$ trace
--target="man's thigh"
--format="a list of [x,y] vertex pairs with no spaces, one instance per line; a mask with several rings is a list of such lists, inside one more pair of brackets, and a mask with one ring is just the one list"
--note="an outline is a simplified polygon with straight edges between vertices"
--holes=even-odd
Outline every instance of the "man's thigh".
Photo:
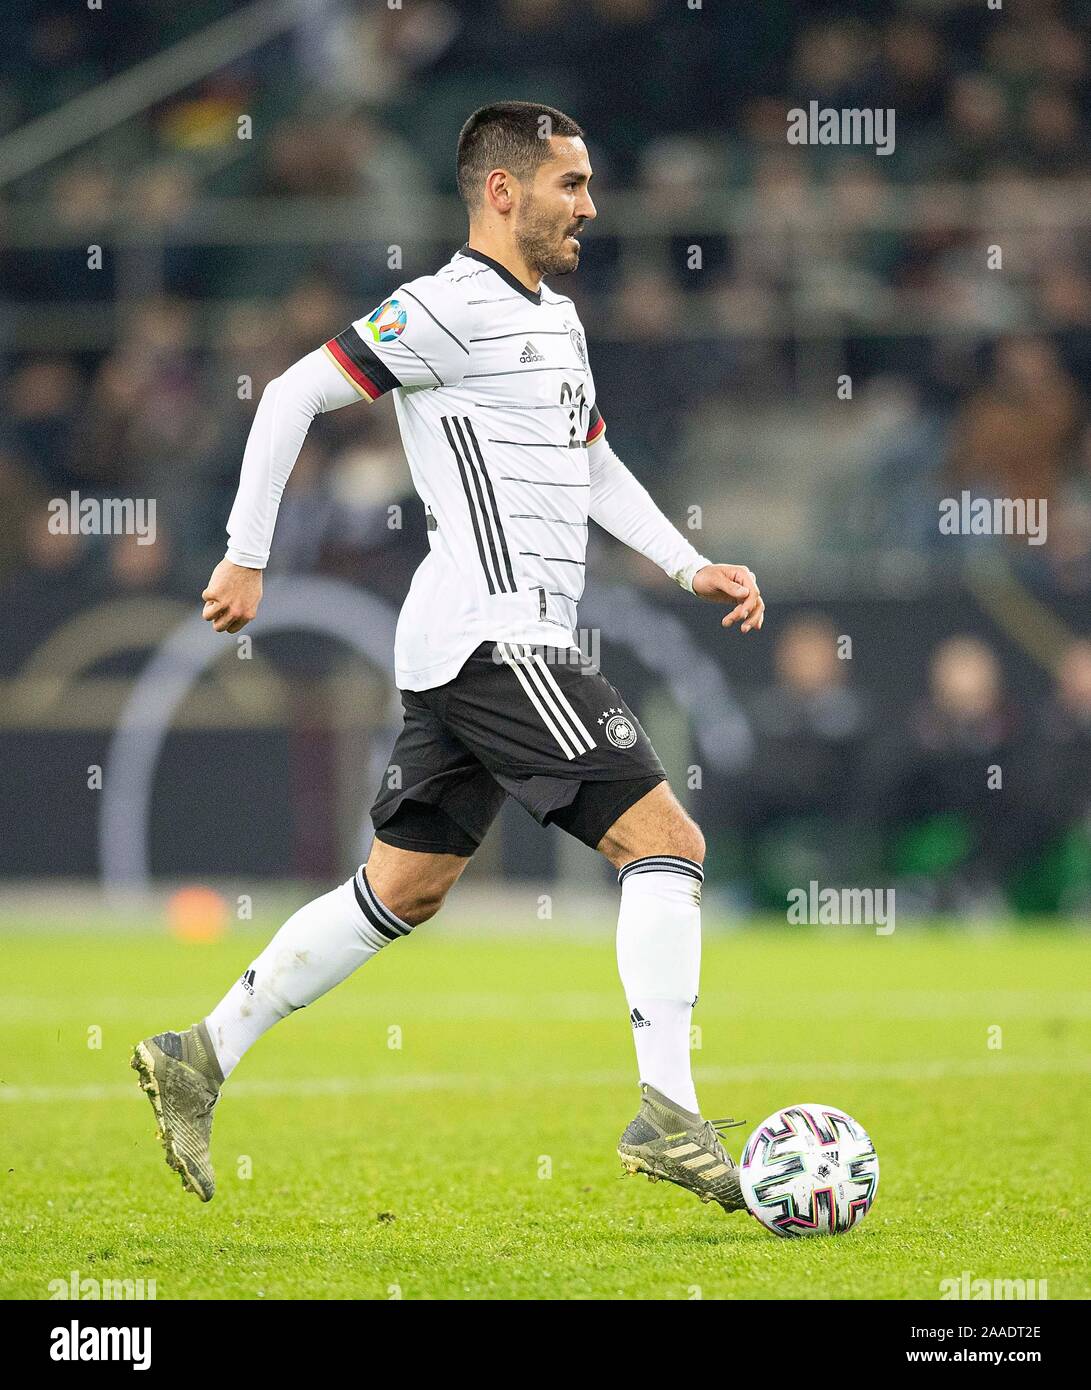
[[381,788],[370,811],[377,842],[416,854],[467,859],[476,851],[507,795],[476,756],[445,728],[430,699],[431,692],[402,691],[404,723],[392,751]]

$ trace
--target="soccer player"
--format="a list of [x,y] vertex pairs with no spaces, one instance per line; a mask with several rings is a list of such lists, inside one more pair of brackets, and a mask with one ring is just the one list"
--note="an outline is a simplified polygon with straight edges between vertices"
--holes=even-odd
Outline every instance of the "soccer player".
[[281,493],[315,415],[392,392],[409,470],[426,511],[429,551],[413,578],[395,632],[395,669],[405,715],[390,761],[401,770],[400,786],[381,790],[371,812],[376,836],[367,862],[345,883],[296,911],[206,1018],[183,1032],[164,1032],[137,1044],[132,1063],[152,1103],[168,1163],[202,1201],[214,1196],[210,1120],[222,1086],[249,1048],[275,1023],[315,1000],[438,912],[507,796],[604,855],[617,870],[621,889],[616,951],[636,1047],[642,1100],[617,1149],[626,1170],[669,1180],[730,1211],[742,1206],[736,1168],[713,1123],[701,1117],[690,1069],[690,1016],[698,993],[703,837],[675,797],[649,739],[620,693],[581,654],[572,639],[583,585],[588,518],[655,562],[687,591],[729,608],[721,623],[750,634],[763,626],[764,606],[752,571],[741,565],[711,563],[677,531],[610,448],[598,404],[583,329],[572,302],[544,282],[577,269],[582,228],[596,215],[588,186],[592,173],[580,126],[556,108],[506,101],[475,111],[458,137],[457,180],[469,214],[469,240],[436,273],[406,282],[375,308],[268,384],[256,411],[228,524],[229,545],[203,593],[205,617],[217,632],[236,633],[257,614]]

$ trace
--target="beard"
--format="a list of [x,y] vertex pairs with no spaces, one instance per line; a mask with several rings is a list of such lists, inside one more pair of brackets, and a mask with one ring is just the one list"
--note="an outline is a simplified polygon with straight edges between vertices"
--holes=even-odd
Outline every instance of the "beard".
[[541,276],[562,275],[575,271],[579,262],[579,249],[571,246],[565,238],[580,231],[580,224],[563,223],[559,226],[554,218],[545,213],[531,198],[524,203],[514,233],[515,243],[527,266]]

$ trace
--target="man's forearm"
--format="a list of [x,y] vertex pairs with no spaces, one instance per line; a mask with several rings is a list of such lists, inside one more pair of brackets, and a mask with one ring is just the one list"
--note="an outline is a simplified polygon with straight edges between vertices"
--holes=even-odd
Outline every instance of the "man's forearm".
[[589,515],[618,539],[654,562],[683,587],[692,592],[692,579],[697,570],[710,563],[665,516],[645,489],[614,453],[603,437],[588,446],[591,487]]
[[229,543],[226,556],[235,564],[249,568],[264,568],[267,562],[282,494],[315,415],[361,400],[361,394],[344,378],[321,350],[310,353],[268,384],[258,405],[245,448],[237,494],[227,524]]

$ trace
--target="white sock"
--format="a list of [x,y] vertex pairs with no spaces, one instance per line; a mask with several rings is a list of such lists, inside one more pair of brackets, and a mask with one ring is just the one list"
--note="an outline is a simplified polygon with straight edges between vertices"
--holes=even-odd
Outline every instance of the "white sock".
[[629,1007],[641,1083],[648,1083],[686,1111],[700,1113],[690,1066],[690,1033],[692,1010],[699,988],[701,940],[700,913],[702,870],[699,864],[680,856],[654,855],[631,862],[618,874],[622,889],[617,934],[618,969]]
[[391,941],[408,934],[412,928],[385,907],[372,890],[362,865],[355,878],[303,906],[283,925],[265,949],[204,1020],[225,1080],[250,1046],[278,1021],[328,992]]

